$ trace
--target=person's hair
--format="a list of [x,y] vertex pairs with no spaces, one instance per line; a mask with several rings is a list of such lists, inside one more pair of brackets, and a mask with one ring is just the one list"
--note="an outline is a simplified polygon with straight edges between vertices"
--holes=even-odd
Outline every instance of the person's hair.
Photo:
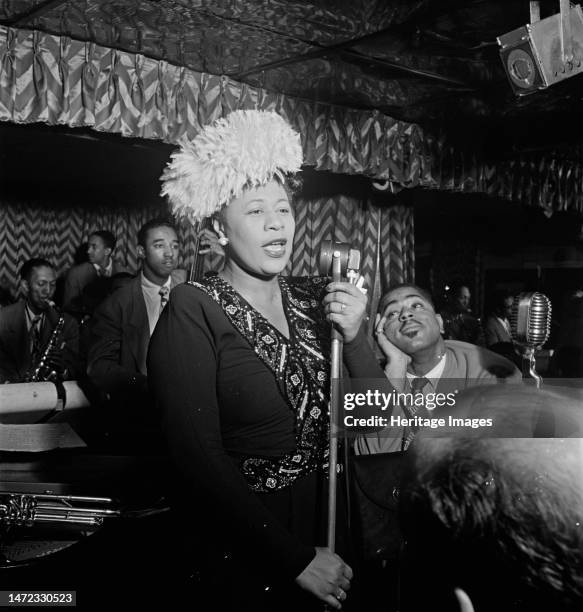
[[498,290],[493,293],[492,298],[490,304],[490,309],[493,314],[498,314],[504,309],[505,305],[505,301],[509,298],[515,297],[509,291],[505,290]]
[[435,311],[436,306],[431,293],[427,290],[412,283],[397,283],[389,286],[385,292],[379,303],[378,311],[382,314],[382,312],[386,306],[387,300],[387,296],[394,291],[405,288],[411,288],[427,301],[432,307]]
[[105,230],[98,230],[91,233],[89,237],[95,236],[101,238],[104,244],[105,248],[109,248],[113,252],[115,248],[116,244],[116,238],[112,232]]
[[[410,558],[437,574],[436,580],[466,589],[478,611],[506,610],[530,612],[536,610],[579,610],[583,604],[583,497],[581,490],[580,440],[573,438],[564,440],[500,437],[505,427],[505,436],[512,435],[517,415],[512,413],[505,425],[503,420],[518,407],[524,422],[532,422],[533,415],[539,415],[539,424],[550,415],[555,418],[563,400],[554,394],[546,399],[535,398],[532,390],[506,391],[506,403],[496,390],[497,408],[488,407],[488,398],[476,402],[476,414],[483,418],[494,417],[499,430],[469,437],[417,439],[409,452],[409,478],[402,488],[400,503],[401,518]],[[581,424],[572,410],[564,422]],[[538,411],[544,402],[545,417],[528,403],[537,404]],[[420,575],[424,575],[422,567],[417,566]]]
[[32,273],[34,269],[42,267],[46,267],[50,268],[54,270],[54,266],[47,260],[43,258],[33,258],[26,261],[22,266],[20,270],[20,276],[22,280],[29,282]]
[[145,247],[149,231],[161,227],[166,227],[178,233],[175,225],[167,218],[157,218],[150,220],[143,225],[138,232],[137,238],[137,242],[139,246]]
[[467,282],[458,281],[460,282],[455,282],[451,284],[447,294],[451,299],[459,297],[462,288],[466,288],[470,291],[470,286]]

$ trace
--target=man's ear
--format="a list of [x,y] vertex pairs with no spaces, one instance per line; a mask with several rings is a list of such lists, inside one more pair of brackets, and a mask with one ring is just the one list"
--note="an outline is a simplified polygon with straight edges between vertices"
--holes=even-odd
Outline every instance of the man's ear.
[[464,590],[459,588],[455,588],[454,591],[459,607],[459,612],[474,612],[474,607],[470,598],[468,594]]
[[30,290],[29,282],[27,280],[23,279],[21,281],[21,287],[25,295],[28,295]]
[[109,248],[106,249],[107,253],[107,259],[111,258],[113,251],[113,249]]
[[138,258],[143,259],[145,259],[146,256],[144,247],[141,245],[137,245],[137,252]]
[[436,314],[436,318],[438,322],[439,326],[440,333],[443,334],[444,332],[444,325],[443,320],[440,314]]

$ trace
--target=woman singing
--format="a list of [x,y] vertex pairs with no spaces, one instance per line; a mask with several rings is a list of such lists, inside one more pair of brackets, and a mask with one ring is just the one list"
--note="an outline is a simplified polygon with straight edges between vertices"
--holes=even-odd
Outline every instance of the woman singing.
[[303,163],[299,136],[277,113],[239,110],[205,129],[175,155],[165,172],[163,193],[168,196],[176,213],[197,220],[210,216],[225,252],[224,269],[217,275],[175,288],[151,340],[148,367],[150,381],[161,408],[170,452],[179,472],[185,527],[190,529],[195,550],[204,550],[202,564],[215,575],[214,609],[296,609],[323,601],[338,610],[346,598],[353,572],[341,557],[324,547],[328,429],[330,320],[336,324],[347,343],[355,338],[364,315],[366,297],[349,283],[328,284],[324,278],[287,279],[281,276],[291,256],[295,226],[290,197],[293,176]]

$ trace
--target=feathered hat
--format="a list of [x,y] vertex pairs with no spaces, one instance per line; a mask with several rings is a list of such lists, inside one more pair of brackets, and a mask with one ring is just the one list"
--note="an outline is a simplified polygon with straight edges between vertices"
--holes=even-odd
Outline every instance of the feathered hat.
[[183,141],[179,150],[174,152],[161,178],[163,184],[161,194],[167,196],[175,215],[198,221],[215,213],[234,198],[239,197],[245,187],[256,187],[264,185],[275,177],[283,181],[285,175],[298,172],[302,164],[302,148],[299,134],[277,113],[257,110],[238,110],[204,128],[192,141]]

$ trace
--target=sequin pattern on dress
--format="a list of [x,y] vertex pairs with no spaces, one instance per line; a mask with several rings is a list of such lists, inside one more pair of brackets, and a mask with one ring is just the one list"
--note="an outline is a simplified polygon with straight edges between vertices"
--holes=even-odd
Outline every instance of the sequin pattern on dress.
[[229,320],[273,374],[281,393],[295,416],[295,429],[296,449],[277,459],[258,457],[247,457],[241,460],[240,468],[251,489],[256,492],[269,492],[285,488],[302,476],[327,465],[329,421],[329,325],[320,304],[328,279],[315,277],[296,279],[279,278],[284,308],[290,331],[289,340],[276,329],[220,276],[212,276],[199,283],[190,283],[210,296],[222,309]]

